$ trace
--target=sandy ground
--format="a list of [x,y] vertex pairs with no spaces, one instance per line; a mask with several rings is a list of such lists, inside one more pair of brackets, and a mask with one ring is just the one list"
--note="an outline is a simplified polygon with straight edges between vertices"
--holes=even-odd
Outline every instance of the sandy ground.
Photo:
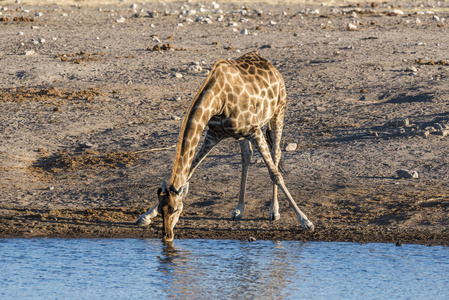
[[[274,64],[284,76],[289,100],[284,129],[283,144],[297,143],[297,150],[282,152],[286,170],[285,181],[297,203],[316,225],[314,233],[303,233],[284,196],[280,195],[281,221],[268,221],[271,187],[267,171],[258,154],[254,155],[248,182],[246,210],[242,221],[231,221],[229,216],[237,203],[241,169],[239,147],[235,141],[227,140],[218,145],[193,176],[182,216],[175,230],[176,238],[245,238],[440,244],[449,242],[448,152],[449,90],[449,3],[443,0],[436,6],[420,1],[381,3],[328,3],[319,6],[309,2],[277,5],[251,2],[244,5],[219,2],[219,8],[195,3],[137,3],[135,8],[129,3],[57,5],[50,3],[38,6],[0,1],[0,83],[0,237],[161,237],[161,220],[157,219],[147,229],[133,226],[140,214],[156,203],[156,190],[164,180],[170,179],[179,130],[186,110],[217,59],[232,59],[255,49]],[[420,178],[399,179],[396,172],[401,169],[416,170]],[[191,64],[200,66],[201,71],[187,71]],[[348,30],[348,23],[355,25],[354,30]],[[169,50],[152,51],[156,47]]]

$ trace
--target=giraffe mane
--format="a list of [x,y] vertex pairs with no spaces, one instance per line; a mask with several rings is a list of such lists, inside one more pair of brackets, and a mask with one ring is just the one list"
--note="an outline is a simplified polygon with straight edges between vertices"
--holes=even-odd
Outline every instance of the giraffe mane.
[[[170,186],[173,186],[176,174],[176,170],[178,165],[181,153],[181,149],[184,138],[185,131],[190,114],[193,108],[197,102],[205,87],[209,81],[213,73],[218,65],[223,62],[226,62],[226,60],[222,59],[216,62],[207,77],[202,86],[196,95],[189,108],[183,122],[180,132],[179,139],[177,145],[177,152],[173,168],[173,171],[170,183]],[[179,187],[174,187],[177,188]]]

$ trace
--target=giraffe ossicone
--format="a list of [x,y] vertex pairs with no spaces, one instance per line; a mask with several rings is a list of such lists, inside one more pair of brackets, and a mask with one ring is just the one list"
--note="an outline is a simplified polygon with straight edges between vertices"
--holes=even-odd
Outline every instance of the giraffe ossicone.
[[[238,205],[232,214],[231,219],[241,219],[245,208],[244,202],[248,169],[253,151],[251,144],[260,152],[267,167],[273,184],[273,196],[270,208],[270,220],[276,220],[280,218],[277,194],[278,186],[286,196],[294,210],[301,225],[304,230],[314,230],[314,225],[298,207],[290,194],[278,169],[281,156],[281,140],[286,100],[285,84],[282,76],[276,68],[257,51],[252,51],[234,60],[220,60],[215,64],[201,88],[194,99],[185,117],[180,133],[171,181],[168,187],[164,182],[158,190],[158,203],[148,211],[139,217],[136,224],[140,226],[146,226],[151,223],[151,219],[161,213],[163,220],[163,240],[168,241],[173,240],[174,236],[173,230],[183,209],[182,199],[188,194],[188,182],[195,170],[215,145],[224,139],[232,137],[239,141],[242,155],[242,172]],[[206,126],[209,128],[201,149],[195,154],[201,135]],[[267,125],[265,136],[262,130],[263,125]]]

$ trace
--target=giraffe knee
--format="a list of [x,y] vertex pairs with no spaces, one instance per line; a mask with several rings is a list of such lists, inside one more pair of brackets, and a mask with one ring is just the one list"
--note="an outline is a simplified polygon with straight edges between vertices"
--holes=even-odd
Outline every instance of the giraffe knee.
[[275,185],[279,185],[278,186],[282,184],[283,183],[283,179],[280,173],[274,174],[276,173],[270,172],[270,175],[271,179]]

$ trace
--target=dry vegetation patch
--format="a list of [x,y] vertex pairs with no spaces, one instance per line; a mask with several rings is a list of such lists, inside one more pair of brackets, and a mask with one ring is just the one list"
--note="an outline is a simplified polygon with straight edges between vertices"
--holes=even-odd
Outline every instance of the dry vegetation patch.
[[46,88],[36,88],[18,87],[16,88],[6,88],[0,89],[0,102],[19,102],[17,103],[36,101],[40,101],[71,100],[82,100],[92,102],[96,96],[103,96],[104,94],[100,92],[97,88],[90,88],[85,90],[79,91],[60,90],[54,87]]
[[61,59],[61,61],[66,62],[70,62],[75,64],[79,64],[83,62],[94,61],[100,61],[105,55],[105,53],[99,52],[94,53],[90,53],[82,51],[81,51],[77,53],[75,53],[61,54],[61,53],[56,56],[56,57]]

